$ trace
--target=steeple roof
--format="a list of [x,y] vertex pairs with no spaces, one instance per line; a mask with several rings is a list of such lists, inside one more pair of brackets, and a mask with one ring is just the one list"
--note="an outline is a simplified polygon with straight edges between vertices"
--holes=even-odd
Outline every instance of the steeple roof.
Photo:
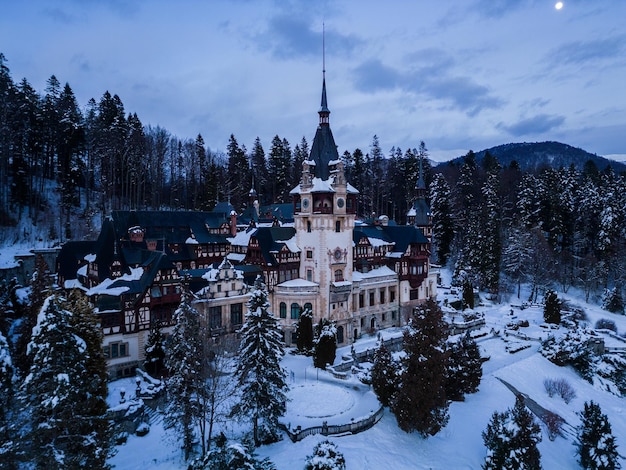
[[325,79],[325,75],[323,81],[321,103],[320,109],[318,112],[320,120],[312,145],[309,159],[315,162],[314,172],[314,176],[323,180],[327,180],[330,176],[329,167],[329,162],[339,160],[339,156],[329,123],[329,116],[330,112],[327,102],[327,97]]

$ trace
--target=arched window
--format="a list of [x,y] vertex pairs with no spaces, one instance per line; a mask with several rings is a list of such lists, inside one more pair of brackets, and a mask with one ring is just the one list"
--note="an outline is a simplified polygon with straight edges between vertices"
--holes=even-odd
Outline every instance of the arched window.
[[291,319],[298,319],[300,315],[300,307],[298,303],[292,303],[291,306]]
[[313,308],[311,303],[309,302],[308,302],[304,304],[304,311],[308,310],[312,312]]
[[375,328],[376,324],[376,319],[377,318],[373,317],[370,322],[370,326],[373,330]]
[[334,274],[335,276],[335,282],[339,282],[344,280],[343,275],[343,273],[341,269],[337,269]]
[[287,307],[285,303],[283,302],[281,302],[279,307],[280,313],[280,318],[286,318]]
[[343,326],[338,326],[337,329],[337,343],[343,343],[344,341],[344,330]]

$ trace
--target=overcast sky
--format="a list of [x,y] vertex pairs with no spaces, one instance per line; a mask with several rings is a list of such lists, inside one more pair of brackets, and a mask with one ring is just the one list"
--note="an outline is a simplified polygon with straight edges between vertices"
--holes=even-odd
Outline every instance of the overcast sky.
[[510,142],[559,141],[605,156],[620,154],[626,160],[626,0],[565,0],[561,9],[555,8],[556,0],[413,0],[409,1],[217,0],[0,0],[0,47],[15,83],[25,77],[42,94],[51,74],[71,86],[83,108],[91,97],[99,101],[105,91],[119,95],[127,112],[136,112],[144,125],[161,126],[181,138],[194,138],[199,132],[212,150],[224,151],[231,133],[250,150],[257,135],[268,152],[274,134],[296,145],[304,135],[311,144],[318,121],[322,75],[322,24],[325,23],[326,75],[331,124],[340,153],[358,147],[367,152],[375,133],[385,154],[394,146],[416,148],[423,139],[433,159],[442,160]]

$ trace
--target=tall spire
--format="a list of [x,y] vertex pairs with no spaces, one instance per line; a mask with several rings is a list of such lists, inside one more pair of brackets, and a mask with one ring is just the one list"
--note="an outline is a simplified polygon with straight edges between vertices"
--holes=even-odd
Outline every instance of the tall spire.
[[320,121],[320,125],[329,125],[329,118],[330,110],[328,109],[327,102],[326,88],[325,79],[325,26],[323,22],[323,82],[322,89],[321,106],[319,111]]
[[312,145],[309,160],[315,161],[314,172],[313,176],[324,180],[328,180],[330,175],[329,164],[331,162],[339,160],[337,148],[329,124],[329,118],[330,110],[328,110],[325,77],[325,28],[323,25],[323,78],[322,89],[321,106],[318,112],[319,116],[319,124]]

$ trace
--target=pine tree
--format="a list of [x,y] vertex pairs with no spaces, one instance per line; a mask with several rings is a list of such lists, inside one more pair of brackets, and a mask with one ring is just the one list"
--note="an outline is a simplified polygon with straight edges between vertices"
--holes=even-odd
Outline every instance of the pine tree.
[[436,174],[430,187],[430,202],[433,220],[433,242],[437,255],[437,262],[442,265],[446,264],[450,255],[452,241],[454,237],[454,224],[452,218],[452,207],[450,187],[442,174]]
[[624,314],[624,303],[619,287],[614,287],[614,288],[605,290],[604,295],[602,299],[602,308],[610,312]]
[[149,335],[145,345],[145,355],[144,368],[154,377],[158,377],[164,366],[164,362],[166,355],[164,347],[165,338],[161,330],[161,325],[159,321],[152,321]]
[[24,443],[30,450],[25,453],[39,468],[106,468],[106,442],[97,441],[103,436],[99,431],[101,426],[95,422],[104,419],[104,415],[97,416],[95,402],[103,396],[93,397],[94,388],[90,383],[93,378],[88,360],[90,355],[87,342],[79,336],[79,332],[72,324],[72,313],[64,308],[64,300],[51,295],[43,304],[29,347],[32,363],[29,375],[25,379],[20,392],[26,415],[30,414]]
[[228,441],[225,435],[222,432],[216,439],[216,446],[212,449],[203,457],[196,460],[189,466],[189,470],[275,470],[276,468],[267,457],[262,460],[258,460],[254,451],[254,447],[251,443],[245,442]]
[[305,309],[300,316],[296,328],[296,338],[297,350],[301,353],[306,354],[310,354],[312,351],[314,343],[312,318],[314,313],[309,309]]
[[189,458],[192,450],[194,439],[194,425],[196,420],[204,418],[197,405],[198,394],[202,394],[205,388],[202,373],[205,361],[203,345],[203,339],[205,335],[205,327],[197,310],[191,305],[192,295],[185,285],[179,308],[174,312],[175,325],[172,331],[166,359],[166,366],[169,372],[169,377],[167,381],[168,399],[164,422],[167,429],[174,429],[182,439],[185,459]]
[[279,363],[284,354],[281,331],[278,321],[269,310],[269,305],[267,288],[259,277],[256,281],[247,306],[246,320],[241,330],[241,339],[235,376],[241,389],[241,398],[234,406],[231,412],[232,416],[245,417],[252,419],[254,444],[256,445],[277,440],[278,419],[286,412],[286,393],[288,389],[285,372]]
[[541,441],[541,430],[539,426],[535,421],[530,411],[525,407],[523,398],[518,396],[514,407],[511,413],[512,422],[515,427],[515,432],[511,440],[511,454],[512,468],[533,470],[541,468],[540,461],[540,453],[536,445]]
[[577,429],[577,453],[580,458],[579,462],[584,469],[605,470],[611,470],[621,468],[617,446],[615,438],[612,433],[610,424],[607,416],[603,414],[599,405],[592,401],[584,403],[584,410],[580,413],[581,423]]
[[543,314],[545,323],[560,324],[561,318],[561,304],[555,291],[548,289],[545,294],[544,301],[544,310]]
[[510,457],[510,444],[513,434],[507,425],[510,415],[510,410],[503,413],[497,412],[493,413],[486,429],[482,434],[484,444],[487,449],[487,454],[484,465],[481,467],[485,470],[501,470],[511,468]]
[[337,447],[332,441],[325,440],[318,443],[314,448],[312,455],[307,456],[305,464],[305,470],[346,470],[345,458],[343,454],[339,451]]
[[441,310],[433,299],[429,299],[423,304],[415,308],[407,329],[404,333],[404,349],[406,354],[402,361],[402,370],[399,387],[391,406],[400,428],[407,432],[416,431],[424,437],[436,434],[448,422],[448,403],[445,394],[445,384],[448,356],[445,345],[447,331]]
[[463,401],[465,394],[477,392],[482,376],[482,363],[479,348],[468,332],[463,335],[454,343],[450,349],[450,354],[448,366],[448,375],[446,381],[446,394],[449,399],[455,401]]
[[501,235],[501,224],[500,201],[499,189],[500,183],[498,171],[499,165],[497,165],[495,170],[489,173],[486,181],[482,188],[482,193],[484,200],[482,214],[482,256],[481,271],[482,287],[492,293],[498,293],[499,291],[502,250]]
[[[78,414],[82,417],[81,429],[83,434],[89,435],[95,447],[92,452],[85,452],[80,464],[92,468],[104,468],[111,444],[112,430],[107,415],[108,407],[106,401],[108,393],[108,378],[106,360],[103,350],[103,335],[99,320],[95,314],[93,306],[82,291],[75,289],[69,294],[64,306],[67,310],[71,312],[70,323],[75,332],[85,343],[85,353],[83,357],[85,365],[85,372],[82,378],[82,386],[83,400]],[[77,452],[82,451],[77,447]]]
[[533,415],[526,409],[522,396],[517,396],[514,408],[502,413],[494,412],[486,430],[482,434],[483,440],[487,450],[487,455],[482,468],[486,470],[514,469],[537,470],[541,469],[540,460],[540,454],[536,444],[541,441],[541,431],[539,426],[534,420]]
[[13,395],[14,391],[12,382],[13,368],[9,345],[2,331],[0,329],[0,388],[3,392],[0,396],[0,460],[8,463],[15,461],[14,450],[14,444],[12,440],[12,433],[10,429],[10,420],[11,410],[13,403]]
[[374,392],[383,406],[389,406],[393,401],[394,395],[399,385],[399,374],[400,376],[399,366],[392,358],[390,351],[386,348],[384,344],[381,344],[374,354],[374,361],[371,370],[371,379]]
[[325,370],[327,365],[333,365],[336,355],[336,334],[337,332],[335,324],[324,318],[315,326],[314,355],[314,367]]

